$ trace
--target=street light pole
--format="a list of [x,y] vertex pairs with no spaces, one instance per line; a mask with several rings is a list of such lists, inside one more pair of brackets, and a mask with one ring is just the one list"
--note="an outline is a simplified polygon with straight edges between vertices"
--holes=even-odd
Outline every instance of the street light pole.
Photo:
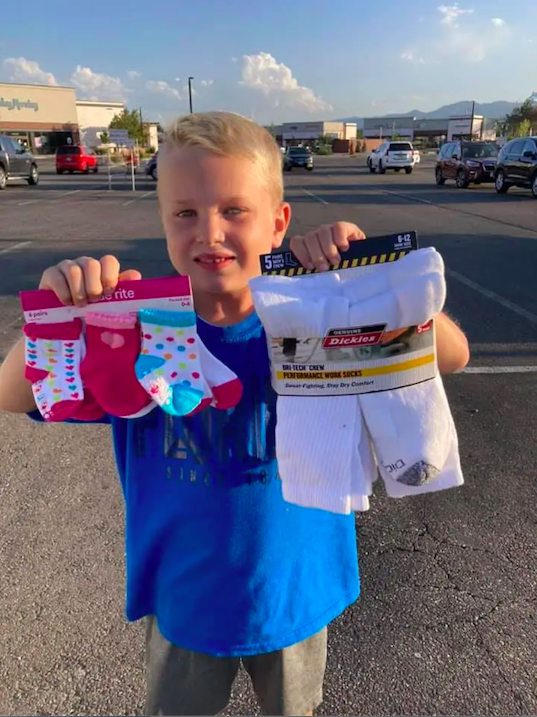
[[192,87],[191,83],[194,78],[195,77],[189,77],[188,79],[188,83],[189,99],[190,113],[194,112],[193,111],[192,102]]

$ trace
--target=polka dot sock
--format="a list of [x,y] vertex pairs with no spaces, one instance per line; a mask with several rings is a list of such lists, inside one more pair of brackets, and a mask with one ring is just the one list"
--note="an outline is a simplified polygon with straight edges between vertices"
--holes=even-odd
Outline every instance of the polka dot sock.
[[135,372],[138,380],[154,401],[168,413],[175,416],[185,416],[198,407],[207,393],[206,382],[202,374],[199,352],[195,312],[144,309],[137,313],[142,329],[142,349],[135,365]]

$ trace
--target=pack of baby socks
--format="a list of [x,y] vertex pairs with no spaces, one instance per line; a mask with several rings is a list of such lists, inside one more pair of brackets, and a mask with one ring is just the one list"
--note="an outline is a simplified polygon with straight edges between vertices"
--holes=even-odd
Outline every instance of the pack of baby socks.
[[[359,438],[358,408],[355,396],[324,396],[317,398],[310,396],[277,396],[276,450],[284,500],[305,507],[322,509],[343,514],[350,513],[351,473],[359,457],[355,447]],[[250,282],[256,311],[268,335],[274,338],[322,338],[328,329],[348,325],[349,317],[348,301],[342,296],[321,296],[322,292],[308,289],[303,290],[299,279],[290,282],[272,281],[283,277],[262,276]]]
[[[186,416],[200,407],[203,401],[208,405],[214,401],[219,408],[234,406],[241,399],[242,387],[239,378],[206,350],[197,333],[195,312],[179,312],[151,309],[145,309],[138,312],[142,330],[142,349],[134,368],[138,380],[154,401],[171,415]],[[208,379],[204,374],[204,367],[207,372]]]

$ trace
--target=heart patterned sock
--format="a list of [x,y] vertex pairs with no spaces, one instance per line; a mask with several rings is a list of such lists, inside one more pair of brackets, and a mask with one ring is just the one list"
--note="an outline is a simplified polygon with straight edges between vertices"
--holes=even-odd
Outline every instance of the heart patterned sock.
[[134,370],[141,346],[140,332],[135,313],[113,314],[91,312],[86,315],[86,354],[81,363],[81,376],[85,386],[89,389],[106,412],[112,415],[122,417],[136,416],[149,407],[152,402],[150,397],[138,381]]
[[32,390],[37,407],[44,419],[49,422],[58,422],[73,418],[83,405],[84,393],[80,370],[80,361],[83,348],[82,335],[82,322],[78,319],[69,322],[54,324],[27,324],[22,328],[25,335],[25,376],[32,384]]

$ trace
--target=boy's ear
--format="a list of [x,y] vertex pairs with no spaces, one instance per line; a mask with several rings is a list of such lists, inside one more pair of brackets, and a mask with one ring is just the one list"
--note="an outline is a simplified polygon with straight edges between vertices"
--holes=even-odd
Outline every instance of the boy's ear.
[[285,237],[291,218],[291,208],[289,204],[285,202],[282,202],[277,211],[275,216],[275,220],[272,244],[272,248],[276,249],[280,247]]

